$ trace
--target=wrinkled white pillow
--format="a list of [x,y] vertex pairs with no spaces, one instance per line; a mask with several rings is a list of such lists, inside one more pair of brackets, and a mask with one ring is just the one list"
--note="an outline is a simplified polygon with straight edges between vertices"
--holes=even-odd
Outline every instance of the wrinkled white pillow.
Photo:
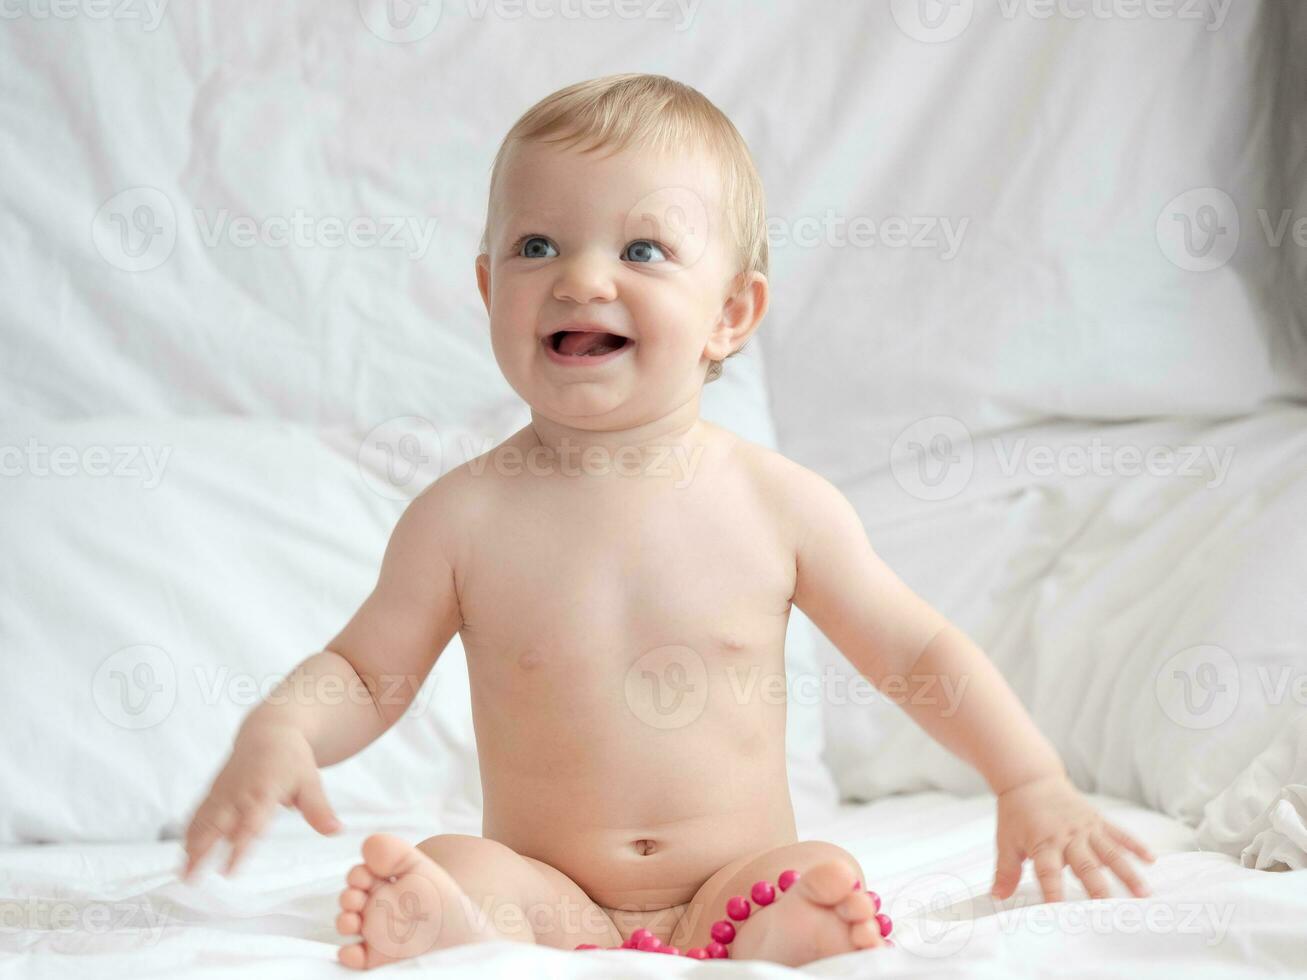
[[[912,456],[897,457],[895,466],[846,487],[878,552],[909,584],[972,636],[1005,675],[1040,727],[1053,740],[1074,780],[1087,790],[1139,801],[1196,826],[1205,809],[1280,733],[1307,714],[1307,608],[1301,587],[1307,574],[1307,407],[1281,407],[1221,425],[1176,419],[1116,426],[1056,425],[986,437],[954,434],[941,457],[954,461],[924,483]],[[964,793],[986,791],[981,777],[934,742],[894,704],[874,693],[822,636],[818,656],[857,693],[831,700],[827,713],[827,759],[845,796],[860,799],[933,787]],[[1266,792],[1241,797],[1251,821],[1282,787],[1256,781]],[[947,710],[950,694],[920,683],[909,693],[936,696]]]

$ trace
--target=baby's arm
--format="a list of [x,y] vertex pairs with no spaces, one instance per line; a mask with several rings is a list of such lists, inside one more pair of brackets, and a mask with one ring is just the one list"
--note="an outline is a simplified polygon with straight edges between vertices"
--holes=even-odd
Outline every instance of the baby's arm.
[[860,672],[882,690],[889,683],[911,687],[913,675],[948,679],[947,686],[936,683],[932,689],[957,691],[956,698],[904,698],[901,706],[926,732],[979,771],[996,794],[1041,776],[1064,772],[1060,759],[993,664],[971,640],[907,586],[873,550],[857,512],[839,490],[818,475],[805,470],[792,475],[794,499],[802,522],[798,530],[794,602]]
[[1145,886],[1124,857],[1123,848],[1151,861],[1146,847],[1109,823],[1072,787],[1058,753],[1038,729],[998,670],[970,639],[916,594],[875,554],[857,512],[839,490],[817,474],[790,463],[782,480],[774,482],[786,495],[785,509],[796,546],[796,581],[793,601],[865,677],[882,690],[891,681],[901,690],[923,677],[935,678],[934,690],[955,690],[955,698],[904,699],[902,707],[928,734],[977,769],[999,798],[998,865],[993,894],[1005,898],[1015,890],[1025,858],[1033,858],[1045,897],[1052,902],[1061,898],[1061,869],[1069,863],[1094,898],[1108,894],[1100,868],[1106,865],[1137,894],[1146,894]]
[[242,722],[230,758],[189,822],[184,845],[188,857],[182,875],[186,878],[219,838],[232,844],[226,872],[232,872],[249,842],[259,834],[278,804],[296,806],[315,829],[328,834],[339,827],[321,788],[317,770],[354,755],[385,732],[403,714],[461,622],[452,566],[453,488],[444,477],[408,505],[391,535],[375,588],[341,632],[321,651],[305,659]]

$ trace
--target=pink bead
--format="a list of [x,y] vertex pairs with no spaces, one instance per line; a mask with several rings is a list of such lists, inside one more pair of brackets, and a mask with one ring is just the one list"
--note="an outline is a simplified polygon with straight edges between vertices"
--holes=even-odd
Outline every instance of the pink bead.
[[786,870],[781,873],[777,880],[777,885],[783,892],[788,890],[799,877],[799,873],[794,870]]
[[736,931],[734,926],[729,920],[720,920],[713,924],[710,931],[712,939],[723,944],[729,944],[735,937]]
[[643,939],[654,938],[654,934],[649,930],[645,928],[639,928],[633,932],[624,945],[635,949]]
[[861,887],[861,883],[860,879],[853,882],[852,890],[859,890]]
[[640,940],[636,948],[643,951],[658,951],[663,945],[662,941],[655,936],[650,936]]
[[771,904],[775,898],[775,889],[771,883],[764,880],[761,880],[753,884],[750,895],[753,901],[760,906],[765,906]]
[[871,899],[877,912],[879,912],[882,906],[882,903],[879,895],[876,892],[868,890],[867,894]]
[[693,958],[699,960],[710,958],[710,955],[707,950],[701,947],[695,947],[686,951],[685,956],[689,958]]
[[[582,943],[573,948],[577,950],[594,949],[600,948],[594,944]],[[617,948],[616,946],[611,948]]]
[[750,906],[748,900],[741,896],[733,896],[728,901],[726,907],[727,915],[732,919],[739,921],[747,919],[750,913]]
[[882,914],[877,914],[876,919],[878,923],[882,937],[888,937],[892,929],[892,921],[888,915]]
[[705,949],[710,958],[728,958],[728,951],[726,946],[716,941],[708,943]]

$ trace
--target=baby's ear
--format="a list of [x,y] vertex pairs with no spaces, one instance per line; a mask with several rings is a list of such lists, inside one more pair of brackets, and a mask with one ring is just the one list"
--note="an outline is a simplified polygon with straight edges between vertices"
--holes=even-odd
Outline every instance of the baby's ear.
[[769,290],[766,276],[759,272],[742,273],[732,282],[738,286],[726,299],[718,322],[705,347],[705,353],[711,360],[720,361],[741,348],[763,319],[769,305]]
[[490,310],[490,266],[488,253],[479,253],[476,259],[475,268],[478,287],[488,314]]

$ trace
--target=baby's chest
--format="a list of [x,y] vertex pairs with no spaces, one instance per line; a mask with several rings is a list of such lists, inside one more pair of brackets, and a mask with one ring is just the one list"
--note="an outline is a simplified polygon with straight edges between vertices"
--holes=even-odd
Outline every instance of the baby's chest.
[[794,554],[765,516],[736,501],[736,505],[626,508],[607,505],[542,508],[509,515],[474,548],[460,596],[465,623],[464,640],[470,656],[485,653],[531,668],[579,661],[594,666],[612,657],[613,667],[647,651],[670,646],[689,646],[705,657],[747,656],[750,651],[775,647],[783,638],[794,582]]

